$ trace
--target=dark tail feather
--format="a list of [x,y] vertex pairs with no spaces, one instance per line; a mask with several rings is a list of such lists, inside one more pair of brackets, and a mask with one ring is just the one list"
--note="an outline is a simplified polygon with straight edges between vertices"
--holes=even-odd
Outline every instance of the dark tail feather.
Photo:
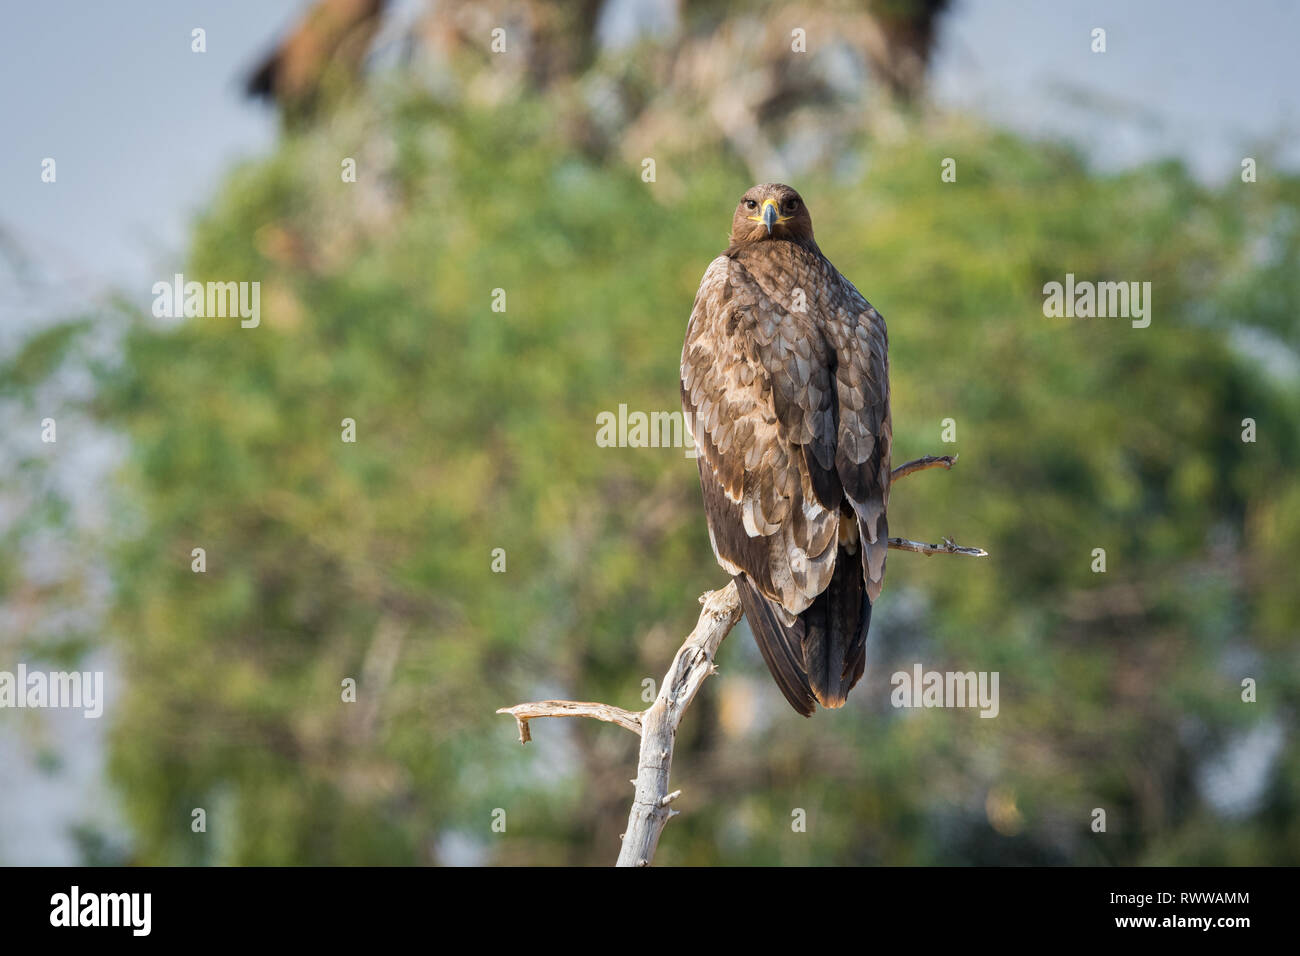
[[803,628],[803,653],[808,682],[817,700],[825,707],[838,708],[844,704],[849,692],[863,674],[865,667],[865,648],[872,607],[867,595],[860,562],[857,557],[841,549],[837,556],[834,574],[829,585],[799,617]]
[[786,699],[797,712],[810,717],[815,709],[815,699],[804,668],[802,646],[803,624],[798,620],[792,628],[786,627],[771,606],[767,598],[761,594],[745,573],[734,577],[744,613],[762,656]]
[[867,598],[859,557],[842,550],[837,555],[835,572],[828,587],[798,618],[793,626],[785,626],[770,602],[743,573],[735,578],[743,609],[761,653],[779,688],[796,712],[810,717],[817,701],[827,708],[840,707],[865,670],[865,647],[872,606]]

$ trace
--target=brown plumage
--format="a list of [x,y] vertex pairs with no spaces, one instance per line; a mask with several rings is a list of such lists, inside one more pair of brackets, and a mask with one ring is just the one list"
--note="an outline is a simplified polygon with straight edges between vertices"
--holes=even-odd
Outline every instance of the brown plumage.
[[680,362],[683,408],[699,453],[698,464],[710,537],[717,560],[736,580],[744,610],[766,663],[788,701],[800,713],[811,716],[815,703],[838,708],[863,672],[870,611],[883,586],[888,533],[886,520],[892,443],[886,329],[882,317],[823,255],[814,240],[809,212],[796,191],[782,184],[763,184],[747,190],[735,213],[728,250],[709,265],[697,293]]

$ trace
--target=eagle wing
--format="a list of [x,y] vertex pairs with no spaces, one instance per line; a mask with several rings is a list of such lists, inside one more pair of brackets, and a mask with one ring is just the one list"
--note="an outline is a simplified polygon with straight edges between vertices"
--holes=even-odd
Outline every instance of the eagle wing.
[[[891,430],[884,322],[866,300],[821,257],[763,243],[762,257],[718,257],[705,273],[693,309],[681,358],[682,405],[696,445],[711,542],[720,565],[737,578],[751,625],[778,684],[798,711],[810,714],[813,702],[799,616],[830,586],[841,541],[843,512],[848,514],[852,550],[860,551],[867,596],[873,602],[883,584]],[[862,673],[865,627],[853,653],[851,684]]]
[[828,343],[800,318],[777,308],[741,264],[720,256],[705,274],[692,313],[682,357],[681,382],[684,411],[696,443],[712,542],[719,561],[731,574],[747,573],[763,593],[777,600],[792,621],[825,588],[833,568],[838,519],[835,502],[819,499],[806,457],[812,457],[822,476],[833,462],[835,426],[834,394]]

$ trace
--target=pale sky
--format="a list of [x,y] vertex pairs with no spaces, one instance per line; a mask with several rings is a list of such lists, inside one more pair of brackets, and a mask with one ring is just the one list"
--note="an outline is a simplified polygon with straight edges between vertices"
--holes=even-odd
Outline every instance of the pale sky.
[[[18,248],[29,270],[27,286],[16,286],[13,270],[0,259],[0,351],[13,339],[4,326],[31,317],[31,305],[54,308],[110,285],[146,287],[182,260],[188,220],[210,197],[231,161],[270,150],[277,130],[273,113],[240,97],[239,82],[247,69],[306,4],[297,0],[99,3],[48,0],[11,6],[0,41],[0,107],[6,146],[0,153],[0,250]],[[1178,154],[1207,182],[1232,176],[1247,148],[1261,141],[1282,140],[1287,161],[1300,166],[1300,72],[1294,46],[1300,35],[1300,6],[1280,0],[1255,0],[1227,6],[1216,0],[1036,2],[958,0],[943,29],[932,83],[939,103],[974,111],[1026,132],[1074,138],[1105,168],[1120,167],[1159,155]],[[57,160],[58,184],[40,182],[41,160],[47,156]],[[207,53],[190,52],[190,31],[198,25],[207,31]],[[614,0],[615,12],[639,5],[659,10],[664,0]],[[1107,53],[1091,53],[1091,30],[1107,30]]]

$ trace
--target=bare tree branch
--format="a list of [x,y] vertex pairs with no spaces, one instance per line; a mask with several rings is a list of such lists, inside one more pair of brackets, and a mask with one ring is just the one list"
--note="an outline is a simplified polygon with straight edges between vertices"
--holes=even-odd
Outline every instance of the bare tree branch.
[[988,552],[980,548],[957,546],[951,538],[945,537],[942,544],[930,544],[913,541],[902,538],[889,538],[889,548],[923,554],[929,556],[937,554],[957,554],[976,557],[988,556]]
[[618,859],[617,866],[647,866],[653,858],[663,828],[673,813],[667,807],[681,792],[669,792],[669,776],[677,730],[689,705],[705,679],[717,670],[713,662],[719,645],[740,619],[742,614],[736,584],[730,581],[721,591],[709,592],[701,597],[703,608],[695,628],[676,655],[653,704],[642,714],[642,732],[635,797]]
[[[677,730],[688,707],[705,679],[717,671],[713,662],[719,646],[743,615],[736,586],[732,581],[721,590],[707,592],[699,598],[703,606],[697,624],[675,656],[652,705],[643,712],[633,712],[601,703],[548,700],[497,709],[516,718],[522,745],[532,740],[528,722],[536,718],[578,716],[615,723],[641,736],[635,797],[617,863],[618,866],[649,866],[665,824],[677,812],[668,806],[681,796],[681,789],[669,791],[669,778]],[[924,554],[987,555],[982,549],[958,546],[946,537],[943,544],[927,544],[900,538],[889,538],[889,548]],[[893,469],[890,481],[933,467],[952,468],[957,456],[926,456]]]
[[891,477],[891,484],[900,479],[915,472],[937,467],[942,467],[949,471],[960,456],[954,455],[952,456],[925,456],[919,459],[910,461],[892,470]]
[[521,745],[529,742],[531,738],[528,720],[544,717],[583,716],[617,724],[640,735],[642,723],[642,714],[600,703],[549,700],[522,704],[507,708],[500,708],[495,712],[514,716],[518,725]]

